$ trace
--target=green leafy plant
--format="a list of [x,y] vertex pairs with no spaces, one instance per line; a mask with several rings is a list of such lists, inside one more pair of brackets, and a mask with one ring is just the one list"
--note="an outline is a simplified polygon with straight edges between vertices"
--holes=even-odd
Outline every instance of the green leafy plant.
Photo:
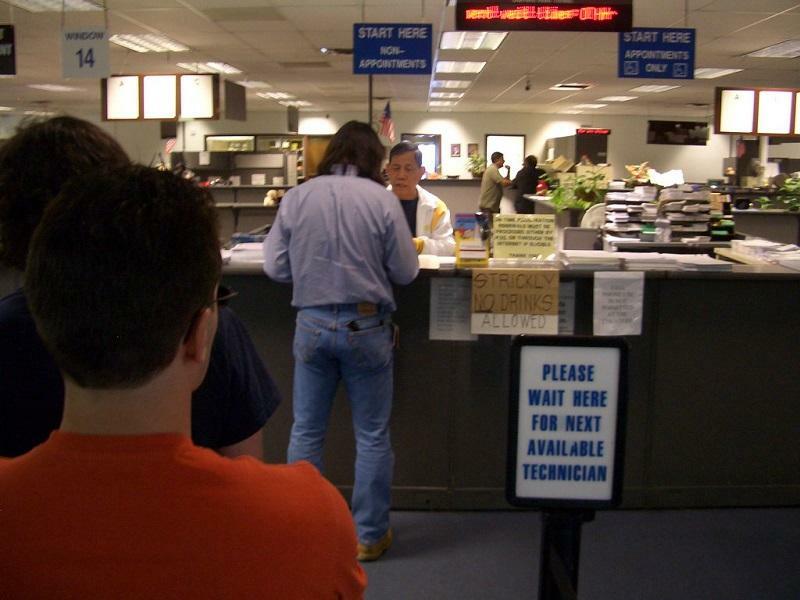
[[765,197],[757,198],[761,208],[766,209],[777,208],[792,211],[800,211],[800,177],[789,177],[778,190],[776,197],[772,198]]
[[467,158],[467,169],[474,177],[478,177],[482,176],[486,169],[486,158],[482,155],[475,153],[469,155]]
[[594,171],[579,175],[561,182],[553,190],[552,186],[555,182],[550,178],[551,190],[549,196],[550,201],[557,212],[569,209],[585,210],[591,206],[603,201],[607,190],[601,186],[606,178],[602,171]]

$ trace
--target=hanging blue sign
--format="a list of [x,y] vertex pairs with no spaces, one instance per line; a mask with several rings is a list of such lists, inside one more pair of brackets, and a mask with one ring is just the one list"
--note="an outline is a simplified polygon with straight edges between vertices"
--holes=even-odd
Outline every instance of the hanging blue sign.
[[430,75],[432,71],[432,24],[356,23],[353,30],[353,74],[391,74]]
[[695,29],[651,28],[634,28],[632,31],[619,33],[618,68],[618,78],[682,79],[693,79],[695,59]]

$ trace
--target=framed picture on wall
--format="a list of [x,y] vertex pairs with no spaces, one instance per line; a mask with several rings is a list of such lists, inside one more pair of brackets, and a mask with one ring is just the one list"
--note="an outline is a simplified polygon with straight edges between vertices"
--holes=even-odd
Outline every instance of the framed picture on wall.
[[470,156],[474,155],[479,154],[479,144],[477,143],[468,143],[467,146],[467,155]]
[[457,158],[461,157],[461,144],[451,144],[450,149],[450,156],[453,158]]

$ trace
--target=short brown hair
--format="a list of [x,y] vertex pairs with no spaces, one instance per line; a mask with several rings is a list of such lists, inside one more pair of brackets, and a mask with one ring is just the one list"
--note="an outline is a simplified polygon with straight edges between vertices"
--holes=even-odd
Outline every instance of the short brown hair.
[[11,268],[24,269],[31,237],[47,205],[71,177],[101,168],[107,168],[129,164],[129,158],[119,144],[108,134],[92,123],[68,116],[60,116],[44,121],[25,121],[14,136],[0,150],[0,262]]
[[210,194],[187,181],[166,172],[140,166],[129,166],[105,172],[97,172],[71,179],[48,207],[31,242],[25,285],[30,307],[43,341],[65,375],[84,388],[130,388],[145,382],[171,362],[197,311],[210,303],[221,272],[216,213]]

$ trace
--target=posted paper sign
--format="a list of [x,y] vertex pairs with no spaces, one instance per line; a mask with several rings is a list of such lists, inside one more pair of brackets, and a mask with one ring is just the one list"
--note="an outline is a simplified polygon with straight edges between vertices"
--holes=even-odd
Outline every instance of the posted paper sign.
[[560,335],[573,335],[575,326],[575,305],[576,301],[575,282],[571,281],[569,282],[561,282],[559,292],[559,322],[558,331]]
[[559,272],[555,269],[474,269],[472,273],[471,332],[477,334],[514,335],[521,334],[538,335],[558,333]]
[[644,272],[596,272],[594,276],[594,302],[593,329],[594,335],[641,335],[644,287]]
[[470,341],[476,340],[477,336],[470,333],[470,300],[471,280],[464,278],[452,278],[431,278],[430,314],[429,323],[429,340]]
[[66,30],[62,32],[62,69],[64,78],[91,78],[96,79],[108,77],[110,72],[108,56],[109,54],[107,33],[105,29]]
[[494,258],[531,258],[544,257],[555,252],[555,215],[530,215],[526,214],[508,215],[499,214],[495,216],[492,230]]
[[614,496],[616,445],[622,359],[622,348],[615,346],[551,345],[533,344],[519,347],[518,395],[511,414],[516,413],[516,459],[513,468],[514,483],[513,494],[516,498],[568,501],[610,502]]

